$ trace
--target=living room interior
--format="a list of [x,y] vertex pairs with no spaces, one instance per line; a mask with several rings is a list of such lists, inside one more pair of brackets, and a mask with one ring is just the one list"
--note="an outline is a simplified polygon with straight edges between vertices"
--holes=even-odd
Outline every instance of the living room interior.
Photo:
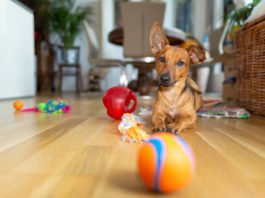
[[[265,0],[0,0],[0,7],[0,118],[0,197],[172,197],[265,197],[265,176],[264,172],[265,160],[265,6]],[[172,176],[165,179],[162,168],[166,169],[169,162],[161,162],[163,166],[159,171],[145,177],[141,169],[141,151],[156,135],[152,117],[155,101],[161,88],[161,76],[158,69],[162,59],[152,53],[152,37],[150,32],[155,22],[159,24],[168,42],[167,46],[185,49],[189,53],[190,47],[195,46],[205,54],[205,60],[201,63],[190,64],[188,75],[198,87],[203,100],[203,105],[196,114],[197,121],[194,127],[172,135],[168,129],[167,133],[185,142],[191,150],[193,160],[188,165],[192,173],[188,183],[167,193],[167,189],[175,183],[180,184],[184,176]],[[143,159],[160,160],[159,153],[149,156]],[[174,166],[180,170],[184,162]],[[187,152],[184,148],[181,152],[187,158]],[[194,161],[196,168],[191,168]],[[166,147],[170,144],[165,142]]]

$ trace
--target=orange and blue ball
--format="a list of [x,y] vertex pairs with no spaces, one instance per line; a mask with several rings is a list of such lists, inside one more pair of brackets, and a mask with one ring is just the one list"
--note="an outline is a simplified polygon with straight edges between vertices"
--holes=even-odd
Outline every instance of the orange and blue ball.
[[138,168],[140,176],[148,188],[157,191],[157,192],[168,193],[176,191],[182,189],[189,184],[195,172],[195,160],[194,155],[191,149],[187,143],[181,138],[172,134],[168,133],[158,133],[151,138],[148,142],[144,144],[139,153],[138,160]]

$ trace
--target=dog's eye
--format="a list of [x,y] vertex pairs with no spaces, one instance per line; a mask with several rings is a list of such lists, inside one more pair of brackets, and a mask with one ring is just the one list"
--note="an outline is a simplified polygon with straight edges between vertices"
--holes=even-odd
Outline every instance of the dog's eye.
[[166,61],[164,56],[161,56],[159,59],[159,60],[161,63],[165,63]]
[[178,66],[184,66],[185,64],[186,63],[181,60],[180,60],[175,64]]

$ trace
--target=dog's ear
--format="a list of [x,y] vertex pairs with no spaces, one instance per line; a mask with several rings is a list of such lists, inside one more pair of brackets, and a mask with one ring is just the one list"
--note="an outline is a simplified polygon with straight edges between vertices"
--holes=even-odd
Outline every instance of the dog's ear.
[[160,26],[157,22],[154,22],[154,23],[151,30],[150,35],[150,40],[151,50],[154,55],[157,55],[165,46],[169,44],[169,42],[167,38],[163,32],[162,28]]
[[196,46],[192,45],[188,47],[187,50],[190,57],[191,63],[194,64],[199,64],[203,62],[206,58],[205,53],[202,49]]

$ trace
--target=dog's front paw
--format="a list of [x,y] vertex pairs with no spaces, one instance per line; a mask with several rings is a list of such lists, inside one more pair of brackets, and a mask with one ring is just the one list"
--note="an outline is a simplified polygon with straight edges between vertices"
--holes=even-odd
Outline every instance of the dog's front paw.
[[165,128],[153,128],[152,131],[154,133],[163,132],[167,132],[167,129]]
[[167,131],[175,135],[177,135],[181,132],[178,130],[178,126],[174,123],[170,124],[169,124],[167,128]]
[[175,135],[178,135],[179,134],[178,130],[175,130],[171,128],[167,128],[167,132],[169,132]]

